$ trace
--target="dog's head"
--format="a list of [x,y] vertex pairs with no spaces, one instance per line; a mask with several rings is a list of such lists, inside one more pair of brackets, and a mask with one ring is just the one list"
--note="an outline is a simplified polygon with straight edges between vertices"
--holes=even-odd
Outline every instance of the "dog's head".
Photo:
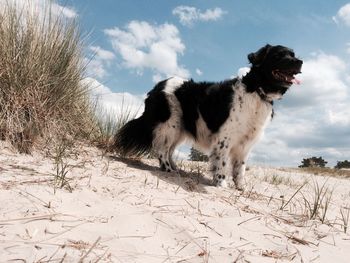
[[297,83],[297,80],[295,79],[295,75],[301,72],[302,60],[296,58],[294,52],[290,49],[286,47],[279,45],[276,46],[266,45],[254,53],[250,53],[248,56],[248,60],[252,65],[252,70],[258,73],[261,80],[261,87],[266,95],[272,99],[280,99],[283,95],[293,83]]

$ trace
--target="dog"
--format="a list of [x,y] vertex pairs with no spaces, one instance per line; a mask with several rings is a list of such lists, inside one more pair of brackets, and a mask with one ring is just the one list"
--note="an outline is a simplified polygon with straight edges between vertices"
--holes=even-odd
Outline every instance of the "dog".
[[115,134],[114,148],[124,155],[140,155],[153,150],[159,159],[160,169],[167,172],[176,171],[176,166],[171,156],[178,145],[186,139],[192,139],[196,148],[210,152],[209,158],[214,186],[227,187],[229,178],[234,182],[237,189],[243,190],[243,181],[248,154],[262,133],[266,125],[273,116],[273,101],[281,98],[296,80],[295,75],[300,73],[303,61],[296,57],[292,49],[280,45],[272,46],[267,44],[256,52],[248,54],[248,59],[251,65],[250,71],[244,76],[216,83],[212,82],[195,82],[177,77],[173,77],[160,82],[146,95],[144,112],[139,118],[129,121]]

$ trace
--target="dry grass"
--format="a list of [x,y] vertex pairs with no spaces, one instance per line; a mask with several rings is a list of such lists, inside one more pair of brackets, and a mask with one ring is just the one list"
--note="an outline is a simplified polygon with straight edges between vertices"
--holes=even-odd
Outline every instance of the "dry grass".
[[322,185],[316,180],[314,178],[311,191],[306,192],[302,194],[305,207],[305,212],[309,219],[319,219],[323,223],[325,222],[327,213],[329,209],[329,206],[331,202],[333,191],[327,184],[327,179]]
[[277,185],[276,186],[281,184],[286,185],[291,185],[292,183],[291,177],[281,176],[277,174],[273,174],[271,175],[266,175],[263,177],[263,181],[267,182],[273,185]]
[[324,176],[341,177],[350,178],[350,170],[346,170],[330,168],[326,167],[322,168],[318,167],[308,167],[304,168],[280,168],[279,170],[283,171],[292,172],[304,173],[318,175]]
[[71,167],[68,161],[68,159],[72,157],[72,155],[77,154],[77,149],[73,148],[73,142],[65,138],[61,138],[54,146],[49,153],[49,157],[54,161],[55,168],[54,179],[54,189],[59,188],[65,188],[72,193],[72,188],[69,183],[68,176],[67,176]]
[[348,206],[344,207],[342,207],[340,208],[340,212],[342,224],[343,230],[346,235],[348,229],[350,217],[350,207]]
[[112,111],[109,111],[101,107],[97,107],[96,110],[96,121],[98,129],[98,134],[96,138],[94,139],[97,146],[98,147],[107,151],[110,151],[110,148],[112,144],[113,138],[117,131],[119,126],[118,122],[115,115]]
[[61,15],[54,15],[48,7],[41,17],[28,10],[21,10],[7,3],[0,13],[0,134],[1,139],[9,140],[20,152],[29,152],[34,145],[38,145],[50,138],[63,134],[86,139],[90,137],[95,128],[94,120],[88,93],[88,87],[81,84],[85,68],[82,55],[83,43],[79,29],[75,21],[67,19]]
[[[309,177],[297,176],[298,172],[292,172],[292,169],[280,168],[277,170],[263,170],[260,176],[260,180],[269,184],[281,193],[280,197],[276,199],[279,210],[286,212],[291,216],[295,216],[296,222],[298,224],[304,224],[311,220],[314,222],[318,221],[323,224],[335,225],[334,220],[336,220],[334,212],[334,184],[329,181],[330,177],[324,178],[309,174]],[[341,226],[346,230],[348,220],[346,207],[341,210]],[[273,198],[271,197],[268,203],[271,202]],[[279,173],[278,170],[284,171]]]

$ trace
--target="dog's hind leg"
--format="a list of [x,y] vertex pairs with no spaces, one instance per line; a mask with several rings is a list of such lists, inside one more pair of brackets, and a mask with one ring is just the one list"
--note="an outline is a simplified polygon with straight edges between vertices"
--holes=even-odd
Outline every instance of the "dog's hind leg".
[[238,152],[237,150],[237,146],[236,149],[232,149],[230,153],[231,154],[232,174],[232,178],[235,184],[237,190],[244,190],[244,178],[246,167],[246,163],[250,149],[250,147],[241,148]]
[[173,144],[170,148],[168,153],[168,157],[171,168],[175,171],[177,170],[177,167],[174,161],[173,160],[173,154],[178,143]]
[[157,153],[158,155],[159,164],[161,171],[171,172],[175,171],[171,165],[170,161],[168,155],[169,157],[169,152],[165,151],[163,152],[159,152]]
[[234,160],[232,164],[232,178],[235,184],[237,190],[244,190],[244,185],[243,187],[244,181],[244,176],[246,168],[245,161],[246,160]]
[[163,171],[172,172],[177,170],[176,166],[172,158],[173,153],[176,147],[180,141],[180,130],[175,128],[178,127],[169,122],[167,122],[158,126],[155,130],[155,137],[153,141],[153,149],[157,156],[159,161],[160,169]]
[[166,143],[159,145],[154,145],[154,150],[156,153],[159,161],[160,169],[167,172],[172,172],[177,170],[177,168],[172,158],[173,153],[177,144],[175,143],[170,145],[166,142],[171,139],[169,138],[164,138],[164,140],[162,140]]
[[153,134],[154,140],[153,138],[152,147],[157,156],[159,160],[160,165],[160,169],[163,171],[172,172],[177,170],[176,166],[172,158],[173,153],[176,147],[182,140],[182,120],[181,122],[182,114],[181,107],[175,96],[167,93],[167,97],[170,109],[171,115],[167,121],[160,124],[154,129]]

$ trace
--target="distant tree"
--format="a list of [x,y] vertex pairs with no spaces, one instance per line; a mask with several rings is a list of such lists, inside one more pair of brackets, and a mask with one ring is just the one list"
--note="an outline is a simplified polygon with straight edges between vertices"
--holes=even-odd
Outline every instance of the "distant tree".
[[301,165],[299,165],[300,168],[311,167],[319,167],[323,168],[328,163],[321,157],[313,157],[309,158],[304,158]]
[[335,167],[333,168],[337,169],[346,168],[350,168],[350,162],[347,160],[343,161],[337,161],[337,163]]
[[190,153],[190,155],[189,156],[191,161],[199,161],[208,162],[209,159],[208,156],[197,150],[192,147]]

